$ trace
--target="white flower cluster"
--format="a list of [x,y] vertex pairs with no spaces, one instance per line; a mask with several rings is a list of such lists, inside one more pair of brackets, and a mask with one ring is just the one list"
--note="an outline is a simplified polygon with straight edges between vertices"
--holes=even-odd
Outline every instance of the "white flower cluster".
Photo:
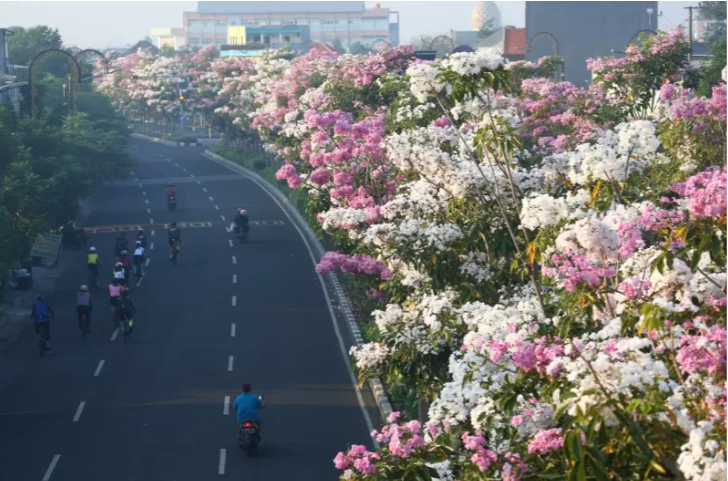
[[350,349],[350,355],[356,359],[356,367],[361,370],[371,369],[381,364],[387,360],[390,354],[389,349],[383,344],[374,342],[370,342],[359,346],[355,346]]
[[487,255],[485,252],[470,252],[465,255],[460,256],[462,263],[460,270],[463,274],[473,278],[476,282],[485,282],[492,277],[492,273]]
[[365,244],[374,246],[395,245],[400,249],[405,247],[416,251],[427,248],[432,248],[439,251],[445,251],[450,249],[450,244],[465,236],[457,225],[449,223],[436,223],[422,219],[404,219],[400,224],[384,223],[372,225],[362,234],[362,240]]
[[677,461],[679,468],[687,480],[696,481],[723,481],[727,478],[726,452],[720,449],[720,443],[713,439],[706,439],[712,429],[714,421],[700,421],[696,427],[690,431],[689,440],[682,448],[682,452]]
[[430,94],[440,92],[444,85],[436,78],[440,72],[439,68],[431,64],[422,63],[411,65],[406,72],[409,78],[410,86],[410,90],[414,97],[420,102],[424,103]]
[[612,228],[608,225],[595,217],[590,216],[579,220],[572,224],[568,225],[564,228],[556,239],[555,244],[556,248],[563,252],[571,251],[585,255],[594,260],[616,260],[619,258],[618,245],[618,235],[617,230]]
[[587,190],[580,190],[574,195],[569,195],[566,197],[553,197],[547,194],[533,194],[530,196],[522,199],[522,205],[520,215],[521,223],[521,227],[532,230],[549,226],[556,225],[565,220],[575,220],[588,215],[584,205],[592,198]]
[[488,49],[483,51],[471,52],[461,52],[452,54],[442,61],[440,65],[443,70],[449,68],[454,72],[461,75],[478,75],[481,71],[486,70],[492,71],[503,65],[504,61],[503,57],[494,50]]

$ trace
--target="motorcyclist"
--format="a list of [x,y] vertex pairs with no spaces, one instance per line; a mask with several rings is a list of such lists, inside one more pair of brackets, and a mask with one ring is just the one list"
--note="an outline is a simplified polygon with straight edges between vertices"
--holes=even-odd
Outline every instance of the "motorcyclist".
[[54,317],[55,315],[49,304],[44,300],[42,295],[38,294],[35,302],[32,307],[31,316],[35,321],[35,333],[40,336],[41,328],[45,334],[47,351],[50,353],[50,340],[51,336],[50,329],[50,317]]
[[141,276],[144,272],[145,250],[142,246],[141,241],[137,240],[136,243],[136,247],[134,252],[133,261],[135,270],[138,270],[138,275]]
[[127,235],[125,231],[122,231],[120,235],[121,236],[116,239],[115,250],[117,256],[119,256],[120,255],[122,251],[126,250],[128,247],[128,242]]
[[177,190],[174,184],[175,183],[169,183],[165,191],[168,199],[172,196],[176,196],[177,192]]
[[238,210],[236,215],[234,219],[234,223],[238,230],[242,229],[244,233],[248,234],[249,224],[249,220],[248,215],[246,210],[241,207]]
[[87,325],[87,330],[90,334],[90,315],[92,308],[91,300],[91,296],[86,285],[82,285],[80,288],[79,293],[77,293],[77,303],[76,307],[78,316],[79,328],[81,330],[81,319],[82,315],[86,315]]
[[168,240],[170,248],[170,259],[172,259],[172,251],[175,247],[175,244],[180,246],[181,242],[181,230],[177,227],[176,222],[172,222],[168,231]]
[[262,421],[257,409],[264,408],[262,401],[258,396],[251,393],[252,387],[250,383],[246,382],[242,384],[242,393],[234,401],[233,406],[237,412],[237,418],[239,427],[246,420],[250,420],[256,423],[259,436],[262,430]]
[[137,236],[137,242],[141,242],[141,246],[146,249],[147,247],[147,239],[146,234],[145,234],[143,229],[139,229]]
[[99,261],[99,257],[96,251],[95,247],[90,247],[87,256],[87,264],[90,276],[92,280],[96,279],[96,285],[98,288],[98,278],[100,262]]

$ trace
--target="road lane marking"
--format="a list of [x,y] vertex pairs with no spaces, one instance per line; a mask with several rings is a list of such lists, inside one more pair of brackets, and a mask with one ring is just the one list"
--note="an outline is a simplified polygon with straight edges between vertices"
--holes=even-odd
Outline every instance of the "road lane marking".
[[111,337],[111,341],[115,341],[118,334],[118,329],[119,328],[115,329]]
[[[225,474],[226,451],[226,450],[227,449],[223,448],[221,449],[220,450],[220,456],[218,470],[218,474],[222,475]],[[46,481],[48,480],[43,480]]]
[[151,209],[149,208],[147,208],[147,211],[150,215],[151,213]]
[[199,180],[195,181],[199,184],[197,185],[201,185],[201,182]]
[[47,470],[43,478],[42,477],[42,481],[49,481],[56,466],[61,456],[60,454],[56,454],[53,458],[50,465]]
[[155,230],[152,230],[151,233],[152,236],[155,236]]
[[233,274],[233,276],[232,283],[235,284],[237,283],[237,274]]
[[146,258],[145,263],[145,267],[147,267],[149,265],[151,258]]
[[[333,328],[337,338],[343,360],[348,371],[351,383],[354,388],[363,416],[369,432],[374,431],[374,426],[366,406],[357,381],[351,369],[350,355],[338,325],[330,297],[322,276],[320,274],[318,278],[327,304]],[[261,182],[250,176],[239,174],[244,178],[248,178],[258,185],[278,206],[298,232],[308,251],[313,265],[315,266],[319,264],[308,239],[288,211],[281,203]],[[375,440],[372,441],[375,448],[379,449],[379,443]],[[210,157],[202,156],[221,164]],[[240,173],[234,169],[228,167],[229,170]]]
[[224,402],[223,415],[227,415],[229,414],[230,400],[230,396],[225,396]]
[[209,196],[210,201],[214,201],[213,197],[211,196]]
[[[170,162],[172,161],[168,158],[166,158],[166,161]],[[160,153],[160,158],[162,156]]]
[[149,203],[148,199],[145,199],[145,204],[149,204]]
[[232,258],[232,262],[233,264],[237,264],[236,258],[237,257],[233,255]]
[[209,191],[205,188],[203,188],[203,191],[206,193]]
[[233,247],[233,242],[230,238],[229,240],[229,243],[230,247]]
[[98,377],[101,371],[104,364],[105,364],[105,360],[100,360],[98,365],[94,373],[94,377]]
[[74,419],[73,417],[73,422],[78,422],[79,419],[86,404],[86,402],[85,401],[81,401],[79,405],[75,414]]
[[145,197],[147,195],[145,191],[142,192]]
[[235,323],[231,323],[231,337],[235,337],[236,333],[236,325]]
[[195,177],[194,174],[190,174],[190,177],[193,178]]
[[145,276],[143,275],[142,275],[139,280],[136,284],[136,287],[139,287],[143,281],[143,280]]
[[217,205],[213,206],[215,207],[215,209],[219,211],[219,206]]
[[228,361],[228,372],[232,372],[233,370],[233,366],[234,356],[230,355]]
[[186,174],[187,170],[188,169],[183,168],[183,170],[182,168],[183,172],[185,172]]
[[224,215],[221,215],[221,217],[222,221],[226,221],[226,219]]
[[154,222],[153,218],[150,218],[150,224],[153,224]]
[[179,167],[179,163],[178,165],[175,161],[174,165],[177,167]]
[[153,250],[154,248],[155,243],[154,245],[153,241],[150,245],[150,250]]
[[143,188],[142,184],[138,184],[139,187],[142,188]]
[[232,297],[232,306],[235,307],[236,305],[236,297],[234,294]]
[[136,177],[134,177],[134,180],[138,182],[140,180]]
[[134,172],[132,171],[129,172],[131,173],[129,174],[134,175]]

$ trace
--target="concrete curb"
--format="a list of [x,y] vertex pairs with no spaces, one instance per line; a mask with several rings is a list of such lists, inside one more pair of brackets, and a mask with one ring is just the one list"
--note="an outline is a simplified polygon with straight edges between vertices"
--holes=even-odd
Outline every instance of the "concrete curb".
[[[281,202],[286,208],[293,219],[295,219],[320,258],[324,256],[325,250],[321,242],[307,222],[300,213],[290,202],[287,197],[260,175],[242,166],[205,149],[204,155],[208,158],[221,164],[253,180],[265,190]],[[345,317],[352,336],[358,346],[363,344],[364,340],[352,310],[351,304],[336,274],[332,272],[327,274],[334,288],[341,310]],[[380,379],[374,378],[369,381],[369,385],[379,409],[382,419],[386,420],[393,410]]]
[[131,137],[135,138],[149,141],[157,143],[168,146],[176,147],[181,146],[196,146],[201,144],[196,142],[194,143],[174,142],[161,139],[136,133],[132,133]]

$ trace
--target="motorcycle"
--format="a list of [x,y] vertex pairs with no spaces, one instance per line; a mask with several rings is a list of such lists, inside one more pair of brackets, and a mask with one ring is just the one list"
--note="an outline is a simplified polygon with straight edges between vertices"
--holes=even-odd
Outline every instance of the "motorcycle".
[[[238,435],[238,444],[241,450],[249,456],[252,456],[257,453],[258,446],[261,440],[257,422],[247,419],[249,420],[243,420],[240,424]],[[264,403],[264,396],[258,396],[262,403]]]
[[168,196],[168,208],[170,211],[174,211],[176,207],[177,202],[176,201],[176,197],[175,195],[172,195]]
[[236,232],[235,236],[240,242],[244,242],[248,237],[250,228],[249,225],[248,226],[242,227],[235,226],[235,232]]

